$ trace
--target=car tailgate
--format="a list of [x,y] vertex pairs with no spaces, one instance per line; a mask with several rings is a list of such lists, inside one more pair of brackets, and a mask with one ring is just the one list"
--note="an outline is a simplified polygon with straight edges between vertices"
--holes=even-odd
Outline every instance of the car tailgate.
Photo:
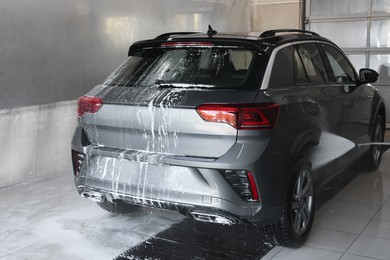
[[195,108],[200,104],[217,103],[252,103],[258,91],[207,90],[201,89],[144,89],[124,87],[107,88],[99,92],[104,104],[96,114],[83,114],[80,122],[89,141],[94,145],[123,149],[190,156],[218,158],[223,155],[235,144],[237,136],[237,129],[225,123],[206,122],[200,117]]

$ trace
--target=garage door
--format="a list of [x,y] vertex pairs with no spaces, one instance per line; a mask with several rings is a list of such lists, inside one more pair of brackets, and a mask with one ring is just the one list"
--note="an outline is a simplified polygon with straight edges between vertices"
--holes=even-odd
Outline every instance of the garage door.
[[[345,51],[351,61],[357,69],[368,67],[377,70],[380,75],[379,81],[375,85],[379,88],[386,100],[387,110],[387,122],[390,122],[390,19],[390,1],[384,0],[306,0],[306,13],[305,24],[306,29],[312,30],[333,41]],[[386,126],[390,127],[390,123]]]

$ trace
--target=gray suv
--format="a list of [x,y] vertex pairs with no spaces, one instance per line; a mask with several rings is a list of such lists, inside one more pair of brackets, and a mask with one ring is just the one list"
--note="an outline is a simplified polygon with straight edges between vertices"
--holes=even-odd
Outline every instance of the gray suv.
[[314,216],[316,196],[321,188],[351,163],[363,158],[370,170],[377,169],[381,160],[382,151],[379,146],[355,147],[355,143],[383,140],[385,125],[385,105],[377,89],[369,84],[377,80],[379,74],[369,69],[362,69],[357,73],[346,56],[335,44],[313,32],[293,29],[266,31],[260,35],[220,34],[210,28],[207,34],[177,32],[160,35],[154,39],[137,42],[130,46],[127,59],[106,80],[78,100],[78,125],[72,141],[72,153],[75,183],[79,194],[96,202],[103,209],[124,215],[141,207],[157,207],[176,211],[200,221],[224,224],[249,223],[265,226],[282,246],[297,247],[302,245],[310,230]]

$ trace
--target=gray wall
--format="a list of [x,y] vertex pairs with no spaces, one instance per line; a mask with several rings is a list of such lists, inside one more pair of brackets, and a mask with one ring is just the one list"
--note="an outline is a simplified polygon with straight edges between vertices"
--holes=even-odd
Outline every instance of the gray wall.
[[119,0],[112,1],[102,0],[0,0],[0,149],[0,187],[38,178],[42,176],[64,174],[72,177],[70,150],[70,142],[76,123],[76,99],[104,79],[127,55],[128,48],[133,41],[149,38],[168,31],[206,31],[207,25],[212,24],[217,31],[250,31],[250,0]]
[[216,0],[212,1],[188,0],[111,0],[0,0],[0,84],[1,88],[0,109],[43,104],[75,99],[98,83],[126,57],[128,47],[134,41],[151,37],[169,31],[205,31],[209,22],[216,30],[249,31],[250,1],[244,0]]
[[40,176],[63,174],[72,177],[72,168],[70,154],[70,142],[76,123],[75,117],[76,101],[66,101],[57,103],[50,104],[16,108],[4,110],[0,110],[0,145],[1,149],[0,162],[0,187],[26,181],[34,180]]

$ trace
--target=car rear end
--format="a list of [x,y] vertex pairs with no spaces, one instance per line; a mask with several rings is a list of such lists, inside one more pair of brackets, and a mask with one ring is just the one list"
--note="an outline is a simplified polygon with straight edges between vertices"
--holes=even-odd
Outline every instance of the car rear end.
[[81,195],[98,202],[118,200],[137,205],[159,207],[175,210],[201,221],[230,224],[246,221],[272,221],[280,212],[280,201],[277,194],[273,202],[263,200],[263,195],[272,193],[272,185],[268,185],[261,174],[261,165],[278,120],[280,108],[271,98],[258,90],[269,58],[260,46],[248,41],[200,38],[183,38],[179,40],[165,40],[159,39],[137,43],[130,48],[129,57],[102,85],[96,87],[79,99],[78,112],[78,125],[72,141],[72,153],[76,187]]

